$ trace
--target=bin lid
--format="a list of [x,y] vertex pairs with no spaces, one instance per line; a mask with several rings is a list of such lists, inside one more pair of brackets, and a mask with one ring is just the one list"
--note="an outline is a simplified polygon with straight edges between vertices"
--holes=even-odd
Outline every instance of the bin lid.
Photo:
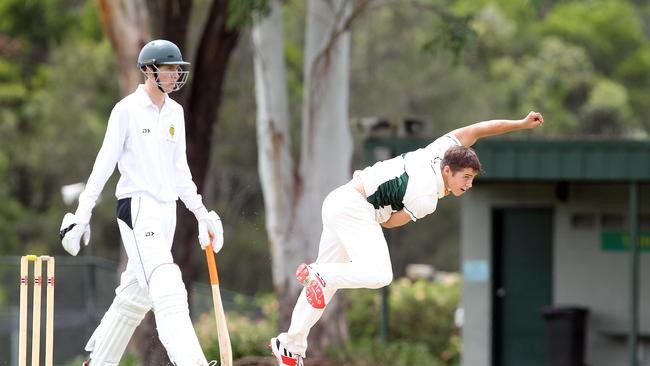
[[558,305],[551,306],[545,306],[542,312],[545,318],[548,318],[560,316],[585,316],[589,314],[589,309],[585,307],[578,306]]

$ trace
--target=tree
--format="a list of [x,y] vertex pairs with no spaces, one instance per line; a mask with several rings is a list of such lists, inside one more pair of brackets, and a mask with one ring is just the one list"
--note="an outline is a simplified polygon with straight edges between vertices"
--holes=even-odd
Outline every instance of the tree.
[[[280,304],[280,327],[287,328],[298,291],[293,270],[303,261],[315,258],[321,228],[320,206],[327,193],[349,179],[353,146],[348,117],[350,30],[351,24],[362,13],[368,2],[310,0],[307,4],[304,68],[304,94],[302,110],[302,134],[300,152],[300,160],[297,164],[292,160],[289,130],[289,111],[285,70],[281,8],[280,2],[273,0],[271,4],[271,15],[255,23],[252,36],[254,46],[257,114],[258,162],[267,216],[267,228],[272,255],[273,284]],[[337,311],[339,305],[334,301],[328,305],[327,317],[315,331],[313,344],[317,353],[332,343],[340,343],[347,338],[347,329],[342,311]]]
[[115,53],[120,77],[119,79],[120,95],[125,96],[131,93],[142,80],[142,74],[135,65],[140,50],[151,37],[149,27],[149,16],[144,0],[137,0],[126,2],[120,2],[108,0],[97,0],[98,11],[103,29],[108,38],[111,42]]
[[[603,0],[591,2],[570,2],[556,5],[550,12],[542,24],[543,34],[562,36],[566,41],[583,47],[590,55],[597,70],[607,73],[614,71],[620,63],[624,61],[645,42],[645,37],[641,18],[634,15],[638,11],[631,2],[625,2]],[[629,19],[623,23],[621,19]]]
[[[102,51],[91,46],[96,46],[93,30],[83,26],[92,17],[83,3],[71,3],[57,0],[50,2],[26,2],[18,0],[0,0],[0,106],[2,118],[0,129],[0,176],[4,183],[0,192],[0,197],[5,203],[0,211],[0,237],[0,251],[18,253],[28,251],[56,253],[46,246],[56,240],[52,233],[57,232],[62,204],[58,190],[62,177],[61,161],[66,161],[77,146],[69,148],[58,146],[55,142],[75,125],[74,119],[81,117],[60,106],[51,114],[43,112],[60,94],[77,91],[69,84],[78,75],[68,75],[64,83],[56,85],[57,94],[53,92],[57,72],[64,72],[71,63],[96,61]],[[84,117],[93,117],[102,108],[94,97],[96,93],[91,92],[85,95],[90,98],[65,101],[75,106],[84,105]],[[75,61],[66,57],[58,50],[68,46],[75,42],[80,53]],[[87,138],[88,129],[83,126],[69,135]],[[104,79],[94,73],[84,75],[89,84]],[[75,71],[87,71],[84,65],[78,65],[84,69]],[[101,68],[105,64],[101,63],[95,67]]]

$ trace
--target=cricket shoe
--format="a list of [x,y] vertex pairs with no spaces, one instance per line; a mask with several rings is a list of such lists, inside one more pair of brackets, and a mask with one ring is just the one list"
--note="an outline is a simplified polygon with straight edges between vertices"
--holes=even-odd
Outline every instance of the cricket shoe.
[[303,362],[303,358],[299,354],[293,353],[287,350],[281,343],[277,338],[271,338],[269,346],[274,356],[278,362],[278,366],[304,366]]
[[308,265],[303,263],[304,264],[299,265],[296,271],[296,278],[299,283],[305,287],[306,291],[306,296],[309,304],[313,307],[319,309],[323,309],[325,305],[324,291],[323,290],[326,285],[325,281],[321,277],[313,268]]

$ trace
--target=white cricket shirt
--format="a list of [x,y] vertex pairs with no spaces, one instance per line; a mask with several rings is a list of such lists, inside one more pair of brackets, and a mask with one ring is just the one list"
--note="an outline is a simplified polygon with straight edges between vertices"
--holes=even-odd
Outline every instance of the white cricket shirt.
[[194,210],[203,206],[201,198],[193,181],[186,157],[186,147],[184,114],[182,106],[166,95],[162,110],[155,106],[144,90],[144,85],[139,85],[135,91],[117,103],[111,113],[103,143],[99,151],[84,191],[80,196],[77,212],[81,219],[88,219],[107,180],[113,173],[116,163],[121,175],[116,188],[116,197],[119,199],[138,194],[147,194],[162,202],[176,201],[180,197],[188,209]]
[[437,200],[445,196],[445,187],[440,164],[445,153],[450,147],[462,145],[453,134],[446,134],[425,147],[390,159],[378,162],[371,166],[354,173],[354,177],[359,176],[362,180],[367,199],[375,208],[375,217],[378,223],[382,223],[388,220],[393,212],[403,209],[414,221],[434,212],[437,206]]

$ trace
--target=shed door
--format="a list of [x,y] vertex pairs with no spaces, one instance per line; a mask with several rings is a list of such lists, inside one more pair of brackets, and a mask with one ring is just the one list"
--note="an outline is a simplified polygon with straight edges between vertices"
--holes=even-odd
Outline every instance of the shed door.
[[544,208],[511,208],[493,210],[493,266],[494,270],[493,293],[493,366],[547,366],[545,334],[545,326],[542,315],[543,307],[551,304],[552,290],[552,210]]

